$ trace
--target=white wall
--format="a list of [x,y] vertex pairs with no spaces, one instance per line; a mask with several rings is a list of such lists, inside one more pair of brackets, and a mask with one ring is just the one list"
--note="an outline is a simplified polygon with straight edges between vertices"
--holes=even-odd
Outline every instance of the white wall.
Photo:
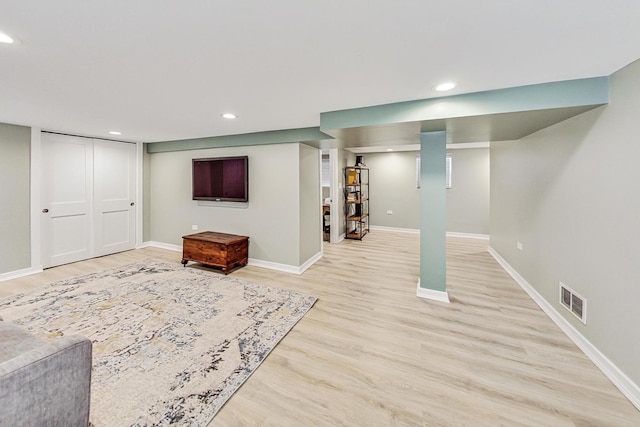
[[[301,266],[300,211],[300,151],[299,144],[294,143],[158,153],[150,154],[149,158],[150,240],[182,246],[182,235],[194,233],[190,228],[194,224],[199,226],[198,231],[216,231],[250,236],[249,256],[254,259],[293,266]],[[249,156],[249,203],[244,207],[217,206],[203,206],[192,200],[191,163],[193,158],[208,157],[237,156]],[[316,177],[314,184],[317,221],[316,237],[319,245],[320,234],[319,183]]]
[[[640,108],[640,62],[636,62],[611,76],[611,98],[609,104],[558,124],[517,141],[491,143],[491,246],[550,304],[579,332],[636,384],[640,384],[640,341],[638,337],[640,289],[640,145],[637,121]],[[583,324],[559,304],[558,281],[564,282],[587,300],[587,325]],[[523,242],[523,251],[516,250],[517,241]]]

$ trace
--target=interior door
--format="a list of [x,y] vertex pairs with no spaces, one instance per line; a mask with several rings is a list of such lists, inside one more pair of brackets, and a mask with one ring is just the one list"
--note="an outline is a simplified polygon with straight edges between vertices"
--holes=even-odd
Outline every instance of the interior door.
[[90,139],[55,134],[43,133],[42,138],[42,218],[41,227],[42,261],[44,268],[90,258],[93,253],[92,231],[93,175],[93,145]]
[[136,153],[134,144],[101,140],[95,139],[94,144],[94,215],[95,255],[99,256],[131,249],[135,247],[135,163]]

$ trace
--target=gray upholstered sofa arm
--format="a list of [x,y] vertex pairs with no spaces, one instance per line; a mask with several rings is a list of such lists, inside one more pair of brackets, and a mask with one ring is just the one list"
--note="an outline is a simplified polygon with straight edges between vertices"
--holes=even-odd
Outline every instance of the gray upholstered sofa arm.
[[[50,341],[39,340],[37,345],[31,342],[30,348],[13,357],[0,362],[0,426],[85,426],[89,424],[90,387],[92,356],[91,358],[92,345],[90,340],[77,335],[63,337]],[[0,346],[4,344],[0,333]]]

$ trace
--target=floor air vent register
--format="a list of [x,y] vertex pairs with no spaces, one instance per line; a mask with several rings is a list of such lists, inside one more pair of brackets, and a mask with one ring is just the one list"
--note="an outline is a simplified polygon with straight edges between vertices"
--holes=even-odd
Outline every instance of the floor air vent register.
[[560,291],[560,302],[564,307],[575,315],[582,323],[586,324],[587,305],[587,301],[581,296],[561,282],[559,283]]

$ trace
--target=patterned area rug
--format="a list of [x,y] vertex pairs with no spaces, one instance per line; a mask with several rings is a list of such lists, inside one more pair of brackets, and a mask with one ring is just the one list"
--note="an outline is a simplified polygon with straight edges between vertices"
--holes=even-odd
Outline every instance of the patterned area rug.
[[210,272],[152,261],[146,261],[50,284],[39,292],[12,296],[0,300],[0,316],[44,338],[53,338],[60,335],[81,334],[93,340],[93,361],[91,411],[91,423],[96,426],[152,426],[173,425],[206,426],[222,406],[260,364],[275,346],[315,303],[315,297],[244,281]]

